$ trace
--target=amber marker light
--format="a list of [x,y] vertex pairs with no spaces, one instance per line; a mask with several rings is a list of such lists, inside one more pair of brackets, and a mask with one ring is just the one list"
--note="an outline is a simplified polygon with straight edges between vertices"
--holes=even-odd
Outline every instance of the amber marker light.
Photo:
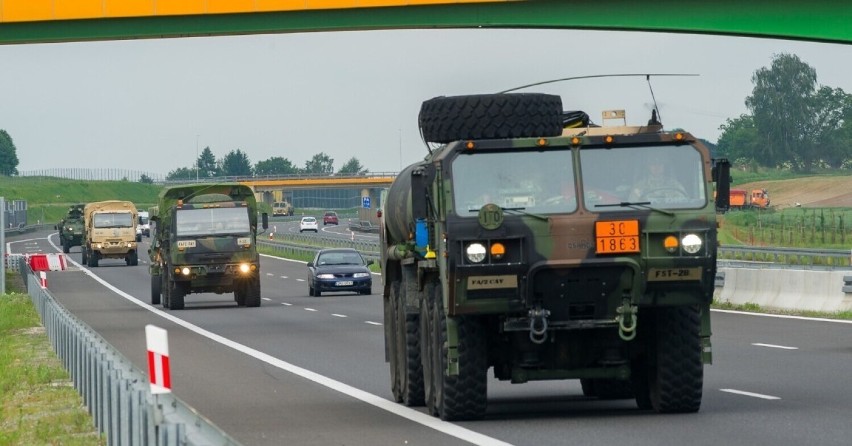
[[674,135],[674,139],[677,141],[683,141],[684,139],[684,134],[679,132]]
[[608,135],[604,137],[604,142],[608,144],[612,144],[614,142],[614,138],[612,135]]
[[501,260],[505,255],[505,246],[501,243],[493,243],[490,248],[490,253],[492,257],[497,260]]
[[476,147],[474,142],[472,141],[467,141],[465,145],[465,148],[468,150],[472,150]]
[[543,146],[547,146],[548,144],[548,140],[544,138],[540,138],[536,141],[536,145],[540,147]]
[[571,142],[572,145],[578,145],[581,143],[581,139],[580,138],[575,136],[576,137],[572,137]]
[[676,237],[672,235],[665,237],[663,244],[666,251],[670,253],[674,253],[677,251],[679,243]]

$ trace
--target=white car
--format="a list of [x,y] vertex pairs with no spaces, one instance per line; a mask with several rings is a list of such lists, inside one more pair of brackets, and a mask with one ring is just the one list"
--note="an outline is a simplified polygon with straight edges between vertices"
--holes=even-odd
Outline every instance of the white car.
[[315,217],[306,216],[301,218],[299,226],[299,232],[309,231],[318,232],[318,223]]

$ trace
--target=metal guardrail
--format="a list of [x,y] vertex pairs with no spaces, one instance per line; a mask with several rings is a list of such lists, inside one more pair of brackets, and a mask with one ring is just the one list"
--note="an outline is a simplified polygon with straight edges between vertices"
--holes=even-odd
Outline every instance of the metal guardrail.
[[108,445],[155,446],[211,445],[239,445],[239,443],[171,393],[152,395],[147,378],[97,333],[60,305],[46,289],[41,288],[39,281],[26,262],[21,261],[19,267],[25,276],[29,295],[41,318],[51,343],[93,418],[97,429],[106,436]]
[[718,260],[723,261],[758,262],[772,264],[780,264],[802,266],[847,267],[852,266],[852,250],[844,249],[825,249],[770,247],[751,246],[723,246],[718,248]]

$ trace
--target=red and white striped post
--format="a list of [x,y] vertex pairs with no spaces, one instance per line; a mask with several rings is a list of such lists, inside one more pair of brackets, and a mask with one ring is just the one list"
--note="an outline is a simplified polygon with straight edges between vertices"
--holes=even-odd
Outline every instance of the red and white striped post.
[[46,273],[45,271],[40,271],[39,274],[39,278],[41,288],[47,288],[47,284]]
[[148,362],[150,389],[152,394],[171,393],[171,386],[167,330],[149,324],[145,327],[147,346]]

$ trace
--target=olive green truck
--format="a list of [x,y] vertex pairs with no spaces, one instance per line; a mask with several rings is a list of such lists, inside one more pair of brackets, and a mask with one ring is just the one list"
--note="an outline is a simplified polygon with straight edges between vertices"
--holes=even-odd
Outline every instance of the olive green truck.
[[[252,189],[246,185],[234,183],[206,183],[166,187],[159,195],[158,205],[149,209],[149,218],[153,224],[151,245],[149,249],[151,282],[151,304],[162,304],[164,308],[175,310],[184,309],[186,296],[192,293],[233,293],[238,306],[257,307],[261,304],[260,265],[257,247],[258,221],[258,206]],[[261,218],[262,230],[268,228],[268,214],[262,213]]]
[[[585,396],[603,399],[634,399],[640,408],[664,412],[696,412],[701,407],[704,364],[712,363],[710,307],[716,274],[717,208],[725,208],[729,175],[727,160],[713,161],[707,147],[693,135],[680,131],[665,131],[654,115],[646,125],[628,126],[622,110],[604,112],[601,124],[619,119],[618,126],[595,125],[584,112],[564,112],[559,96],[533,93],[439,97],[423,102],[418,121],[430,154],[403,170],[388,189],[380,223],[386,352],[394,400],[409,406],[425,405],[430,413],[449,421],[481,418],[487,410],[487,372],[492,369],[495,379],[517,383],[541,380],[579,380]],[[636,184],[653,163],[663,163],[674,178],[655,189],[638,190]],[[713,201],[717,182],[720,190],[718,202]]]

